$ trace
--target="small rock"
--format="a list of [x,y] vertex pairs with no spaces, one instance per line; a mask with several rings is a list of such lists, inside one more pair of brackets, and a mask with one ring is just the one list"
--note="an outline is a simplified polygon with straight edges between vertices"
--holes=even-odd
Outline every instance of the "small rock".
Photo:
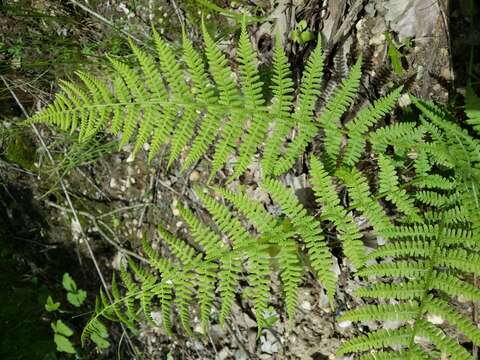
[[246,352],[242,349],[238,349],[234,354],[235,360],[247,360],[248,358],[248,356]]
[[161,326],[162,324],[162,316],[161,312],[158,312],[152,311],[150,315],[151,315],[152,318],[156,325]]
[[411,104],[411,100],[408,94],[406,93],[401,95],[398,101],[399,106],[403,108],[404,108],[410,105]]
[[399,328],[402,324],[402,322],[400,321],[384,321],[383,324],[383,328],[386,329],[395,329]]
[[381,33],[374,35],[369,41],[369,45],[377,46],[381,45],[385,43],[385,35],[382,33]]
[[421,65],[420,64],[417,68],[417,72],[416,79],[417,81],[422,79],[424,75],[425,71],[424,67]]
[[311,311],[312,309],[311,303],[308,301],[303,301],[301,304],[302,309],[306,311]]
[[200,325],[202,324],[196,324],[193,330],[194,330],[195,333],[203,334],[205,333],[204,330],[203,326]]
[[435,325],[439,325],[443,324],[444,320],[440,316],[432,314],[427,314],[427,321]]
[[381,246],[385,245],[386,241],[385,238],[384,238],[380,236],[378,236],[377,239],[377,243],[380,247]]
[[330,302],[328,298],[327,294],[322,291],[321,291],[319,295],[319,300],[318,304],[323,311],[330,312]]
[[252,352],[250,353],[255,353],[256,347],[257,335],[257,331],[253,329],[249,329],[251,330],[248,330],[248,351]]
[[340,276],[341,272],[341,270],[338,263],[338,259],[335,257],[333,257],[333,264],[332,269],[333,271],[337,277]]
[[196,182],[200,180],[200,174],[197,170],[193,170],[190,175],[189,178],[190,181],[192,182]]
[[279,351],[279,344],[277,340],[271,333],[272,332],[265,332],[265,336],[262,336],[260,339],[262,352],[266,353],[271,354],[275,353]]
[[375,5],[375,3],[371,2],[370,2],[364,7],[365,11],[370,17],[374,17],[376,12]]
[[448,81],[453,80],[453,75],[450,68],[446,67],[444,68],[442,68],[441,73],[440,72],[441,77]]
[[217,354],[215,359],[218,360],[226,360],[229,356],[233,356],[232,355],[231,351],[227,348],[225,347]]
[[246,328],[254,328],[258,325],[256,323],[251,317],[244,313],[243,316],[244,323]]
[[352,323],[352,321],[346,320],[344,321],[342,321],[338,323],[338,326],[342,329],[346,329],[350,327],[351,327]]

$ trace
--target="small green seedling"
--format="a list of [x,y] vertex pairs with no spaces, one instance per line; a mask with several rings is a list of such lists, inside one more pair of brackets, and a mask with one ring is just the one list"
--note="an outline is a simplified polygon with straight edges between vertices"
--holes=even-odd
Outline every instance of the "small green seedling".
[[[54,332],[54,341],[57,347],[57,351],[73,354],[77,353],[74,346],[70,338],[74,333],[61,319],[51,322],[51,326]],[[67,272],[63,276],[62,284],[67,293],[67,299],[69,303],[76,307],[80,307],[86,300],[86,291],[78,288],[75,281],[73,279]],[[98,332],[90,334],[90,338],[100,351],[107,348],[111,345],[108,340],[108,333],[106,328],[99,325]],[[47,312],[56,313],[68,313],[68,311],[60,310],[61,303],[53,300],[52,296],[48,296],[44,307]]]
[[59,309],[60,305],[60,302],[54,302],[51,296],[48,296],[47,300],[44,306],[45,306],[45,310],[48,312],[53,312]]
[[264,327],[268,329],[269,329],[275,326],[276,323],[278,322],[279,318],[277,311],[271,306],[269,306],[267,310],[264,313],[264,323],[265,321]]
[[77,288],[77,286],[75,282],[69,274],[65,273],[63,277],[63,281],[62,283],[65,290],[67,290],[67,299],[69,303],[76,307],[80,307],[85,300],[87,295],[86,291]]
[[309,30],[307,29],[308,25],[306,20],[301,20],[297,25],[295,29],[291,31],[289,35],[292,40],[300,44],[303,44],[314,39],[315,37],[313,33]]
[[404,74],[404,70],[402,64],[402,59],[404,56],[400,50],[404,46],[408,48],[411,47],[411,42],[410,40],[403,44],[397,45],[394,41],[389,32],[384,33],[387,43],[387,55],[389,56],[392,66],[393,70],[398,76],[402,76]]
[[73,354],[77,353],[72,343],[69,338],[75,333],[61,320],[57,320],[56,323],[51,322],[51,326],[54,332],[54,341],[57,347],[57,352],[63,352]]

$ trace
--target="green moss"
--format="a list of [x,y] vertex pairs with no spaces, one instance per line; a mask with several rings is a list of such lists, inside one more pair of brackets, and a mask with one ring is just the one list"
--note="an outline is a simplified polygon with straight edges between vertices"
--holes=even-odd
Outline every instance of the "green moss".
[[18,132],[11,135],[6,139],[5,144],[5,148],[3,156],[8,162],[16,164],[23,168],[28,169],[32,169],[34,164],[35,156],[35,148],[32,142],[29,137],[24,134]]

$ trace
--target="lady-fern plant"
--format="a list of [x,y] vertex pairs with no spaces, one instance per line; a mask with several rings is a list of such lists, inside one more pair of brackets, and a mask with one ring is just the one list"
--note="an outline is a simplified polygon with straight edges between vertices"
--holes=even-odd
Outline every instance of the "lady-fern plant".
[[[211,151],[210,181],[234,157],[230,179],[239,178],[257,156],[261,167],[261,178],[258,185],[281,210],[279,215],[268,211],[265,203],[252,199],[243,192],[217,187],[210,189],[222,198],[221,203],[198,187],[195,194],[211,218],[208,224],[187,207],[180,207],[179,212],[189,231],[185,241],[163,227],[158,230],[162,242],[169,250],[169,256],[161,256],[146,239],[142,245],[149,263],[141,266],[130,260],[119,270],[123,291],[116,277],[112,278],[112,302],[101,292],[95,313],[85,329],[83,339],[92,334],[105,337],[104,319],[120,321],[134,332],[139,319],[153,322],[152,313],[158,306],[166,333],[173,334],[172,317],[174,306],[182,327],[192,335],[192,309],[198,310],[201,326],[208,327],[213,309],[217,307],[219,322],[224,322],[230,313],[242,282],[249,285],[242,295],[252,306],[257,320],[259,334],[266,325],[265,314],[269,304],[272,272],[279,271],[285,308],[289,319],[294,319],[302,276],[307,268],[314,272],[334,305],[337,284],[331,248],[340,243],[344,254],[361,277],[376,276],[376,280],[356,293],[362,297],[386,299],[391,301],[364,306],[341,315],[344,320],[365,321],[394,319],[404,321],[403,327],[389,331],[379,331],[347,341],[339,353],[377,351],[364,354],[362,358],[432,358],[417,338],[426,337],[442,352],[454,358],[468,359],[468,352],[429,321],[429,314],[439,315],[460,330],[476,345],[480,338],[478,328],[448,304],[447,298],[460,295],[469,300],[478,300],[480,292],[469,280],[479,273],[478,237],[480,226],[478,191],[480,148],[477,140],[459,127],[437,106],[417,100],[413,100],[425,116],[421,123],[400,122],[379,126],[382,118],[392,112],[402,91],[401,87],[363,108],[347,122],[344,116],[352,106],[360,87],[362,62],[361,56],[321,110],[316,107],[323,88],[324,58],[319,41],[307,61],[298,88],[294,88],[290,66],[279,39],[275,41],[270,91],[272,99],[265,98],[256,57],[244,22],[241,30],[236,57],[239,68],[235,71],[203,25],[204,50],[199,52],[184,32],[181,59],[154,30],[155,56],[129,42],[138,66],[133,67],[111,57],[112,76],[107,82],[87,73],[77,73],[81,83],[63,82],[55,101],[28,121],[53,124],[64,130],[78,132],[79,141],[87,141],[105,130],[119,137],[120,147],[132,142],[134,155],[145,147],[150,162],[160,153],[166,153],[168,168],[181,162],[182,170],[189,169]],[[309,179],[318,207],[316,214],[306,209],[280,179],[307,150],[313,139],[318,139],[319,154],[309,154]],[[469,90],[466,113],[474,131],[478,131],[478,100]],[[367,255],[364,243],[365,236],[384,237],[388,243]],[[386,350],[398,345],[402,349],[394,354]]]

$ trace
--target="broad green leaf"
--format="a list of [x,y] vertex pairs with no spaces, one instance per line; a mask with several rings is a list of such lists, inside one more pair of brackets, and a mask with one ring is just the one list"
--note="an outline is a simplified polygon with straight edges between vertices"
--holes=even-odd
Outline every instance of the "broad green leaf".
[[307,31],[302,32],[300,36],[301,43],[305,43],[314,39],[315,38],[314,34],[310,31],[307,30]]
[[54,341],[57,347],[57,351],[62,352],[73,354],[77,353],[73,345],[70,340],[66,337],[62,335],[56,333],[54,336]]
[[76,292],[68,292],[67,294],[67,298],[68,302],[77,307],[80,307],[83,303],[85,301],[87,294],[85,290],[80,289]]
[[109,347],[110,345],[109,341],[105,338],[94,332],[90,336],[91,340],[96,344],[98,348],[103,349],[105,349]]
[[53,300],[51,296],[48,296],[47,300],[45,304],[45,310],[49,312],[57,311],[56,310],[60,308],[60,303],[58,302],[53,302]]
[[62,282],[64,289],[70,292],[76,292],[77,288],[75,281],[73,279],[68,273],[64,273]]
[[72,336],[74,332],[61,320],[57,320],[56,324],[52,323],[51,322],[51,326],[53,330],[56,334],[60,334],[65,336],[67,337]]

